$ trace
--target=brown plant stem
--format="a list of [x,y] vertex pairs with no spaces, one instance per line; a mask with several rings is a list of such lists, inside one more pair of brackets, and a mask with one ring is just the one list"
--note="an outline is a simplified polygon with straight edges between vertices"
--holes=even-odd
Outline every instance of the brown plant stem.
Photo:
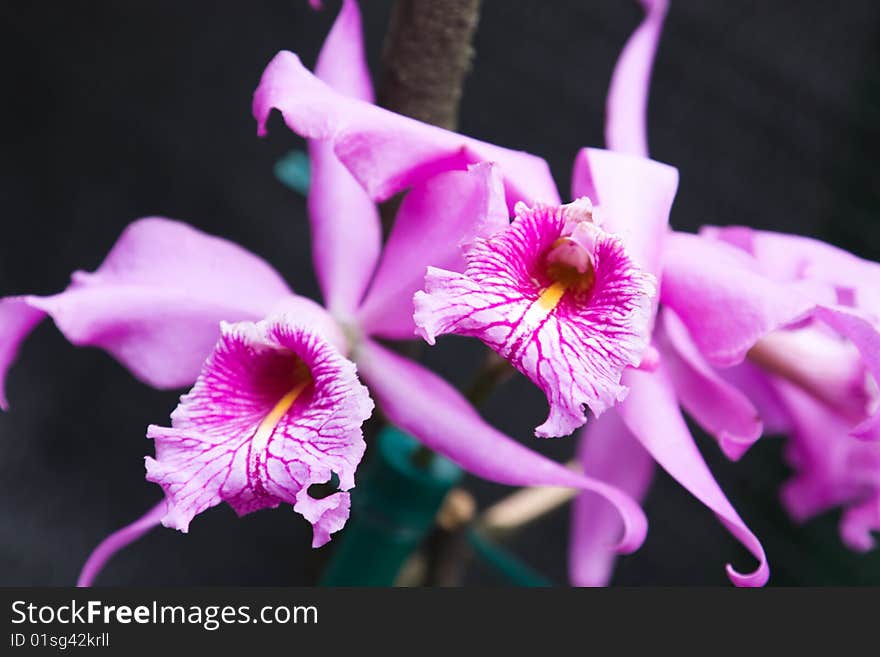
[[477,374],[465,391],[466,398],[474,405],[479,407],[485,402],[497,386],[507,381],[516,371],[508,361],[493,351],[487,348],[484,362]]
[[[384,70],[377,103],[390,110],[432,124],[452,130],[456,129],[464,79],[469,70],[474,53],[472,43],[474,33],[478,22],[481,0],[397,0],[394,5],[384,44],[383,55]],[[387,239],[404,194],[399,194],[380,206],[384,235]],[[433,453],[425,447],[414,453],[414,462],[421,467],[428,467]]]
[[[464,80],[470,69],[474,53],[472,42],[479,18],[481,0],[396,0],[385,39],[383,54],[384,71],[378,95],[378,104],[394,112],[450,130],[456,130]],[[439,525],[427,542],[422,575],[411,573],[411,579],[425,577],[429,584],[453,584],[460,581],[467,550],[462,529],[470,524],[474,514],[473,499],[465,490],[457,489],[451,492],[441,512]],[[508,364],[491,353],[466,393],[471,401],[479,405],[497,384],[506,379],[511,371]],[[380,205],[383,234],[387,240],[405,192]],[[422,446],[413,455],[413,462],[424,469],[430,467],[434,452]],[[457,508],[460,514],[450,513]]]
[[[456,130],[464,80],[470,68],[474,53],[472,42],[478,20],[481,0],[396,0],[383,47],[383,75],[378,96],[378,104],[390,110],[436,126]],[[382,204],[380,208],[384,237],[388,236],[403,195],[399,195]]]
[[385,41],[383,54],[384,72],[378,100],[379,104],[391,110],[431,124],[452,130],[456,129],[464,79],[470,69],[474,53],[472,41],[478,23],[481,0],[396,0]]

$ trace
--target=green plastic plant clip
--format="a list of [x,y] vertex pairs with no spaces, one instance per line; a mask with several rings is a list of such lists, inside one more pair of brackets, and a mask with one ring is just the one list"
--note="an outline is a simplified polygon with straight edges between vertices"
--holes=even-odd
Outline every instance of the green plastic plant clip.
[[386,427],[379,433],[376,452],[365,468],[353,493],[351,517],[319,582],[323,586],[392,586],[405,561],[417,550],[434,523],[438,511],[450,489],[460,481],[462,472],[458,466],[441,456],[435,454],[423,468],[413,458],[420,446],[411,436],[393,427]]
[[273,169],[275,177],[287,187],[307,197],[310,183],[310,163],[308,154],[300,150],[292,150],[276,162]]

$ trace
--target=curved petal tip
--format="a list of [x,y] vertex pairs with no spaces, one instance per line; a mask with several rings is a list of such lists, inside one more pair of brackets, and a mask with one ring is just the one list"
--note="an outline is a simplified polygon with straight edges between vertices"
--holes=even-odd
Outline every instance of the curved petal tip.
[[736,570],[729,564],[725,565],[728,576],[734,585],[738,587],[761,587],[765,586],[769,579],[770,573],[769,566],[766,560],[762,559],[761,563],[756,570],[751,573],[743,574]]

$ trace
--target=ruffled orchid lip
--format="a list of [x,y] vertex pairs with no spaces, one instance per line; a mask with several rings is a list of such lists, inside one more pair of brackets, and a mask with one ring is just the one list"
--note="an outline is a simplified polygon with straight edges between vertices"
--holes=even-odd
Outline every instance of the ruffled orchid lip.
[[[595,236],[585,224],[594,224],[591,200],[584,197],[572,203],[562,207],[566,222],[560,235],[538,259],[537,265],[542,271],[544,282],[543,289],[536,303],[545,311],[551,313],[564,297],[577,303],[586,303],[596,281],[596,272],[593,259],[593,250],[595,246]],[[517,213],[521,214],[531,211],[520,203],[517,207]]]
[[[536,304],[544,314],[552,312],[560,305],[559,313],[588,305],[597,283],[596,258],[600,256],[599,243],[608,238],[616,239],[601,227],[599,208],[594,208],[589,197],[582,197],[572,202],[558,207],[564,221],[558,237],[535,260],[533,268],[534,281],[538,287],[539,293]],[[543,212],[554,212],[553,208],[539,204],[529,209],[523,202],[516,205],[516,216],[523,217]],[[653,275],[642,272],[641,277],[645,279],[647,295],[652,295],[657,288]],[[610,272],[599,272],[603,278],[608,278]]]
[[619,382],[625,368],[638,366],[648,346],[657,284],[654,276],[638,267],[629,255],[622,239],[598,226],[590,199],[584,197],[562,206],[516,204],[514,222],[488,238],[475,240],[465,249],[466,267],[463,273],[429,267],[424,290],[414,295],[415,321],[421,335],[431,344],[439,334],[451,333],[477,337],[537,384],[546,393],[551,409],[547,420],[535,430],[538,437],[566,436],[586,421],[584,405],[597,415],[624,398],[627,389]]
[[287,374],[284,378],[288,379],[283,385],[287,390],[271,408],[255,430],[248,453],[248,478],[253,481],[257,493],[262,496],[269,497],[265,482],[268,478],[265,456],[269,442],[282,420],[289,414],[296,417],[300,408],[307,406],[309,399],[313,393],[315,382],[307,365],[292,352],[282,352],[278,355],[286,362]]
[[[258,323],[244,322],[222,326],[222,335],[197,382],[171,416],[172,428],[150,426],[148,436],[156,442],[156,458],[146,458],[147,479],[161,485],[168,500],[168,511],[162,519],[164,525],[185,531],[196,514],[225,501],[240,515],[288,502],[314,526],[314,547],[322,545],[345,524],[350,504],[348,490],[354,486],[354,472],[365,450],[361,426],[374,408],[366,390],[357,379],[354,364],[344,358],[327,340],[286,313]],[[309,495],[309,486],[329,482],[335,473],[339,479],[339,491],[318,500]]]

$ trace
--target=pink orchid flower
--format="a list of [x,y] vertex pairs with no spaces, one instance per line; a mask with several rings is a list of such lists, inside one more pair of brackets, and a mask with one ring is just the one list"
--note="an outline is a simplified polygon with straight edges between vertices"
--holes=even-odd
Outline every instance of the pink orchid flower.
[[[573,204],[563,205],[546,165],[533,156],[510,151],[403,117],[341,94],[312,75],[292,52],[280,52],[268,65],[255,96],[254,114],[263,127],[272,109],[279,109],[289,129],[307,138],[324,140],[374,200],[385,200],[396,193],[480,161],[494,161],[501,176],[508,209],[515,217],[513,223],[469,243],[453,267],[431,261],[425,291],[406,312],[415,312],[420,332],[429,339],[443,331],[476,335],[508,358],[547,392],[551,415],[537,433],[556,436],[584,423],[581,403],[599,411],[618,403],[590,422],[585,450],[603,449],[603,459],[585,458],[585,467],[600,478],[614,479],[617,485],[640,498],[656,461],[709,508],[760,563],[754,572],[742,575],[728,566],[729,576],[739,585],[763,585],[770,574],[762,546],[727,500],[705,464],[685,424],[669,373],[657,357],[657,337],[651,333],[657,300],[651,289],[661,276],[669,213],[677,186],[677,170],[646,158],[644,124],[649,74],[667,3],[647,3],[648,16],[626,46],[616,70],[609,99],[608,144],[618,152],[585,147],[576,156],[572,184]],[[582,495],[578,502],[573,547],[573,582],[580,584],[597,582],[590,569],[608,574],[615,553],[608,549],[609,539],[622,529],[616,511],[594,495]],[[361,317],[386,337],[409,338],[413,323],[375,325],[383,320],[364,303]],[[699,333],[713,328],[696,325],[690,329]]]
[[[772,432],[790,435],[787,456],[797,475],[783,488],[782,501],[794,519],[801,521],[835,506],[848,507],[841,519],[841,537],[850,548],[864,552],[875,545],[870,533],[880,529],[880,432],[877,383],[880,379],[880,266],[837,248],[809,238],[737,227],[704,228],[703,235],[716,243],[713,247],[730,250],[751,271],[757,271],[773,281],[774,287],[766,289],[763,307],[774,308],[786,298],[791,300],[790,316],[763,315],[762,333],[748,349],[746,363],[718,372],[747,396],[762,415],[773,419]],[[703,344],[700,356],[717,367],[728,365],[722,344]],[[744,336],[728,341],[728,348],[738,355]]]
[[[836,504],[853,504],[852,513],[844,516],[842,532],[848,544],[864,549],[870,545],[869,527],[878,527],[876,447],[845,435],[847,423],[854,436],[877,438],[876,382],[880,373],[880,338],[877,331],[879,266],[812,239],[737,228],[705,228],[700,236],[671,232],[664,247],[660,301],[664,308],[655,336],[662,364],[661,369],[680,404],[701,427],[716,438],[724,454],[736,461],[767,430],[793,434],[789,455],[800,475],[786,487],[782,499],[796,518],[803,518]],[[648,14],[621,54],[612,82],[606,138],[612,147],[646,154],[644,112],[651,61],[666,9],[666,2],[644,2]],[[621,422],[603,429],[597,422],[588,430],[579,453],[585,472],[617,485],[639,499],[646,493],[652,470],[649,457],[637,442],[630,439],[626,451],[620,451]],[[603,537],[617,529],[616,520],[603,503],[582,495],[575,506],[571,561],[572,579],[587,584],[604,584],[609,580],[616,557],[602,547]],[[643,117],[624,115],[613,108],[639,107]]]
[[[313,182],[309,196],[314,263],[327,309],[293,293],[267,262],[231,243],[170,219],[145,219],[131,224],[95,273],[77,272],[65,292],[47,297],[28,295],[0,299],[0,383],[27,334],[48,314],[72,344],[102,347],[143,381],[160,389],[194,385],[172,415],[172,428],[151,426],[147,434],[156,442],[156,458],[147,457],[147,478],[162,485],[166,498],[142,518],[105,539],[85,565],[78,583],[88,586],[111,555],[159,523],[185,531],[194,515],[225,500],[240,514],[287,502],[314,524],[314,546],[322,545],[346,521],[354,472],[364,448],[360,426],[373,404],[357,377],[362,377],[389,421],[477,476],[513,486],[546,485],[589,490],[606,498],[619,511],[624,529],[613,541],[621,552],[635,551],[645,539],[646,521],[639,505],[621,492],[539,455],[488,425],[457,390],[433,373],[379,344],[373,337],[411,337],[415,332],[409,301],[422,283],[427,264],[453,268],[460,259],[460,243],[492,232],[508,220],[498,168],[467,155],[459,169],[421,180],[414,161],[398,162],[400,176],[413,184],[382,253],[377,208],[337,157],[334,139],[318,133],[309,135]],[[381,118],[387,115],[370,104],[372,91],[364,60],[357,3],[346,0],[321,52],[312,86],[334,96],[311,117],[328,127],[348,102],[361,104]],[[523,184],[537,172],[546,175],[546,164],[538,158],[486,145],[487,157],[519,166]],[[308,485],[327,481],[337,472],[341,491],[320,500],[308,495]],[[345,163],[364,172],[374,168],[370,150],[357,151],[357,135]],[[255,108],[264,107],[273,92],[265,77],[255,96]],[[440,142],[449,143],[447,132],[425,129]]]
[[[626,395],[619,381],[624,367],[639,364],[647,346],[656,290],[650,271],[653,239],[664,232],[677,181],[677,171],[658,162],[587,148],[578,155],[577,202],[563,207],[545,161],[525,153],[513,152],[394,114],[360,100],[344,96],[308,72],[292,52],[280,52],[268,65],[254,99],[254,113],[263,129],[271,109],[278,108],[290,128],[304,137],[324,140],[375,200],[381,201],[443,173],[465,168],[478,161],[495,162],[501,174],[508,209],[518,215],[513,224],[484,229],[481,240],[447,265],[432,259],[426,282],[429,292],[415,295],[414,305],[400,303],[405,322],[376,311],[374,299],[366,298],[359,318],[383,337],[411,338],[413,312],[421,333],[430,343],[438,333],[452,332],[476,335],[505,355],[544,390],[550,403],[550,417],[538,430],[538,435],[563,436],[585,422],[584,403],[598,414]],[[600,200],[601,222],[595,220],[589,202]]]
[[540,437],[566,436],[585,422],[584,404],[597,416],[626,397],[627,388],[619,383],[626,367],[639,366],[649,341],[656,287],[654,276],[638,267],[628,255],[623,240],[600,227],[589,199],[584,197],[568,205],[527,207],[523,202],[516,205],[514,222],[507,228],[465,247],[466,269],[461,273],[429,266],[425,280],[425,291],[416,292],[414,319],[420,335],[433,345],[438,334],[451,333],[479,338],[544,390],[550,404],[550,416],[535,432]]
[[[646,495],[657,462],[718,516],[719,520],[760,563],[752,573],[741,573],[727,565],[728,576],[736,586],[763,586],[769,578],[769,567],[762,545],[738,515],[713,478],[690,433],[679,406],[689,409],[683,391],[698,399],[711,425],[726,441],[755,441],[763,427],[748,401],[703,372],[697,372],[685,387],[669,346],[664,323],[660,321],[653,332],[652,343],[658,354],[654,370],[628,370],[623,377],[631,392],[615,410],[590,423],[581,434],[577,456],[585,473],[615,484],[640,500]],[[613,73],[607,101],[605,134],[608,147],[615,151],[648,157],[646,115],[651,69],[668,7],[667,0],[642,0],[645,16],[622,50]],[[616,557],[603,546],[608,536],[620,530],[616,518],[604,502],[581,494],[573,506],[569,562],[570,578],[575,585],[604,586],[610,580]],[[677,235],[669,230],[653,243],[654,271],[660,286],[660,303],[666,303],[664,295],[673,283],[668,277],[670,243]],[[695,279],[693,292],[708,312],[714,306],[718,282],[708,279]],[[705,340],[716,327],[700,322],[698,314],[684,333],[687,340]],[[694,256],[686,249],[679,257],[689,262]]]
[[[800,380],[783,371],[771,372],[750,361],[721,372],[725,378],[741,388],[760,411],[769,433],[787,435],[785,456],[795,475],[781,487],[781,502],[796,522],[803,522],[816,515],[836,507],[842,507],[839,530],[843,542],[852,550],[864,552],[877,547],[872,532],[880,531],[880,432],[875,428],[858,436],[852,435],[853,420],[875,409],[877,404],[876,379],[868,373],[860,355],[853,345],[825,327],[816,325],[773,333],[773,340],[785,340],[786,354],[806,355],[818,366],[811,372],[809,380]],[[821,393],[813,384],[822,383]]]
[[[71,343],[103,347],[144,382],[163,389],[196,383],[172,415],[172,429],[150,426],[148,434],[156,443],[156,459],[147,457],[147,479],[161,485],[165,492],[161,518],[151,513],[157,523],[186,531],[193,516],[225,500],[240,514],[288,502],[314,524],[314,545],[321,545],[345,522],[349,505],[348,491],[354,484],[354,471],[365,449],[360,426],[372,411],[372,401],[356,375],[354,365],[344,357],[345,338],[328,312],[310,300],[294,295],[274,270],[257,257],[228,242],[168,219],[148,218],[129,225],[97,272],[77,272],[66,291],[49,297],[24,296],[3,298],[0,308],[6,335],[2,343],[4,365],[10,363],[19,344],[39,320],[49,314]],[[310,484],[328,482],[334,472],[339,475],[341,491],[318,501],[307,493]]]
[[[865,402],[873,393],[866,392],[864,380],[858,385],[840,389],[846,364],[838,359],[833,340],[823,341],[798,339],[799,332],[786,329],[800,325],[813,325],[846,341],[864,376],[880,381],[880,335],[877,330],[880,317],[880,264],[861,259],[841,249],[807,237],[755,230],[743,227],[704,227],[701,232],[705,253],[713,258],[723,257],[712,276],[742,275],[754,277],[756,273],[772,282],[763,286],[750,313],[762,320],[751,332],[737,325],[726,333],[698,345],[706,359],[720,366],[741,361],[745,352],[752,363],[793,382],[849,419],[853,436],[872,436],[880,426],[876,405]],[[678,314],[686,323],[690,308],[673,298]],[[741,265],[732,271],[724,271],[724,264],[734,259]],[[731,294],[723,303],[733,305],[741,301]]]
[[854,551],[866,552],[876,547],[876,540],[872,533],[880,531],[880,434],[875,430],[868,440],[860,440],[848,434],[848,419],[836,413],[804,391],[786,382],[771,382],[777,394],[776,402],[788,421],[779,428],[791,437],[786,447],[786,457],[796,474],[782,487],[781,500],[795,521],[803,522],[815,515],[836,507],[843,507],[838,530],[844,544]]

